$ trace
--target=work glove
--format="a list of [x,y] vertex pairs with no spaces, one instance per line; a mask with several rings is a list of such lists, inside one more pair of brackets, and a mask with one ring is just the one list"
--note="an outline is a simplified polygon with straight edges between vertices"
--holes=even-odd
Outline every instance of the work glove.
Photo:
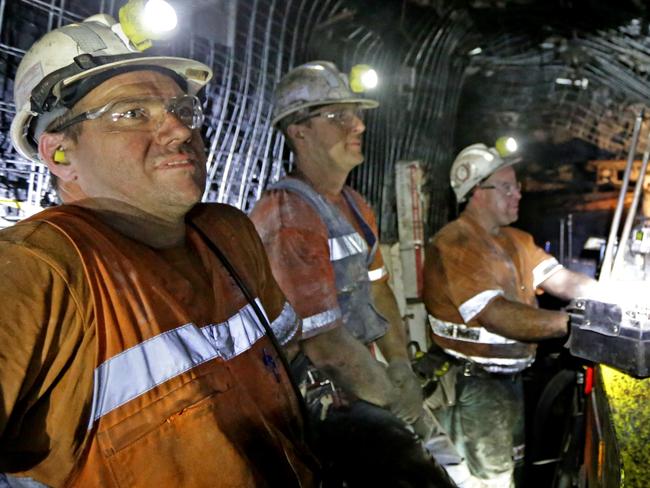
[[419,381],[411,369],[410,362],[406,359],[397,359],[390,362],[387,369],[387,375],[395,389],[395,394],[394,399],[389,406],[390,410],[399,418],[410,424],[414,423],[422,414],[423,399],[421,386]]

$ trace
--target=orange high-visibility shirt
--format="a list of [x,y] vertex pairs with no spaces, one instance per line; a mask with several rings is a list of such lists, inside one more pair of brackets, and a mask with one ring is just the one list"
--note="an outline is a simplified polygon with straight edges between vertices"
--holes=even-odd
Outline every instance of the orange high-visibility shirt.
[[[310,486],[313,480],[308,453],[300,441],[300,422],[296,401],[278,357],[236,284],[194,230],[188,228],[186,249],[157,250],[126,237],[103,223],[90,211],[76,207],[64,206],[49,210],[0,233],[0,290],[5,303],[0,312],[0,471],[31,477],[50,486],[281,486]],[[230,259],[257,298],[274,328],[284,325],[298,334],[297,320],[272,277],[263,249],[250,221],[239,210],[223,205],[198,205],[191,216]]]

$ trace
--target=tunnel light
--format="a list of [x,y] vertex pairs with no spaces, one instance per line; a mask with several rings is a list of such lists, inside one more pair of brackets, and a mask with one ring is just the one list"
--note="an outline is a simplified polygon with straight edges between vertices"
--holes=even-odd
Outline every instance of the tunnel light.
[[586,78],[576,79],[564,78],[558,77],[560,78],[556,78],[555,83],[561,85],[569,86],[573,86],[584,89],[588,88],[589,80]]
[[377,87],[379,80],[377,72],[369,65],[360,64],[352,67],[350,74],[350,87],[353,92],[357,93],[361,93],[367,90],[371,90]]
[[142,51],[152,46],[152,40],[157,40],[167,38],[177,25],[177,18],[175,10],[169,3],[164,0],[129,0],[119,11],[119,18],[121,27],[123,32],[138,50]]
[[476,47],[468,52],[469,57],[470,56],[474,56],[479,54],[482,53],[482,48],[480,47]]
[[518,144],[515,138],[510,136],[503,136],[499,137],[495,143],[495,147],[498,153],[503,157],[510,155],[515,152],[516,152],[518,148]]
[[586,89],[588,86],[589,81],[587,78],[583,78],[579,80],[574,80],[574,86],[581,87],[579,88]]

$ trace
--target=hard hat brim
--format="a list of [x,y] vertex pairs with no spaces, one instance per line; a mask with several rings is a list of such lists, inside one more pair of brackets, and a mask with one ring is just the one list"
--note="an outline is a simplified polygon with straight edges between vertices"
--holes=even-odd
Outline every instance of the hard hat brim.
[[298,106],[290,108],[282,112],[273,118],[271,122],[271,126],[276,126],[277,123],[286,117],[301,110],[314,107],[327,105],[350,104],[355,104],[360,106],[364,109],[371,109],[379,107],[379,101],[363,98],[347,98],[345,99],[338,99],[322,100],[307,102]]
[[38,149],[33,145],[28,143],[24,131],[29,121],[35,114],[29,111],[28,106],[23,110],[18,109],[13,119],[10,127],[10,131],[12,143],[20,155],[25,158],[34,161],[39,160],[38,155]]

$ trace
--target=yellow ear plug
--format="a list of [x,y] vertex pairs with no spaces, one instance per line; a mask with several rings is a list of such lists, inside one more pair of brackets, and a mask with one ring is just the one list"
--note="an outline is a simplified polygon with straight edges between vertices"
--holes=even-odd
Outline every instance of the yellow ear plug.
[[58,164],[69,164],[66,159],[64,150],[62,149],[57,149],[54,154],[54,158],[53,156],[54,161]]

